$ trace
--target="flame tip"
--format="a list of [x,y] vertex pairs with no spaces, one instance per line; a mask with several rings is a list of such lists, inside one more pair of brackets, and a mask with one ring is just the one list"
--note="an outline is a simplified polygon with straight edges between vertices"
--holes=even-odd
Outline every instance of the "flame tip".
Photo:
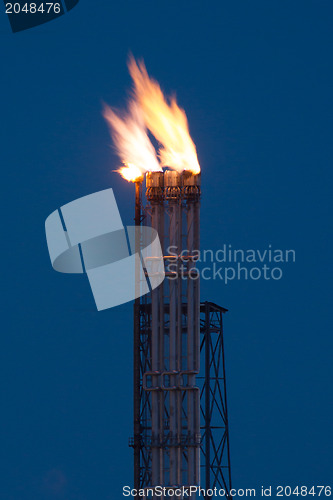
[[[109,124],[117,152],[125,166],[117,170],[126,180],[136,182],[146,171],[163,171],[163,167],[168,167],[179,172],[190,171],[194,174],[201,173],[195,146],[189,132],[188,122],[185,111],[178,106],[175,92],[168,98],[164,95],[158,82],[149,76],[143,58],[135,59],[131,51],[129,52],[127,62],[128,69],[133,81],[132,95],[128,105],[129,110],[125,115],[104,104],[103,109],[103,115]],[[160,145],[157,155],[148,135],[148,129]]]

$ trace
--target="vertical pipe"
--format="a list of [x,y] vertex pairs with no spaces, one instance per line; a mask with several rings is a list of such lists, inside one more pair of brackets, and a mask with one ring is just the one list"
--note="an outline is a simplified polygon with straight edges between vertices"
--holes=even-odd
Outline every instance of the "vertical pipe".
[[[179,410],[178,405],[179,401],[178,392],[179,379],[177,372],[178,345],[179,327],[180,320],[179,313],[179,296],[181,288],[181,279],[178,274],[179,268],[179,260],[177,257],[176,266],[173,266],[172,272],[177,272],[176,276],[170,276],[169,283],[169,351],[168,368],[170,380],[171,390],[169,390],[169,446],[170,468],[169,484],[174,486],[179,482],[181,468],[179,458],[179,429],[178,425],[179,419]],[[180,177],[178,173],[174,171],[165,171],[165,187],[166,185],[165,197],[168,203],[169,221],[169,245],[172,249],[172,253],[179,255],[182,249],[181,234],[181,221],[182,217],[180,196],[181,192],[180,185]]]
[[[162,396],[161,391],[154,390],[151,395],[152,407],[151,406],[152,428],[152,485],[156,486],[160,484],[162,479],[161,474],[162,470],[161,449],[161,438],[162,428],[163,408],[161,408],[161,400]],[[152,291],[152,325],[151,348],[151,368],[153,372],[161,373],[161,348],[162,350],[160,331],[160,325],[161,321],[160,314],[160,289],[163,287],[159,287]],[[152,227],[158,231],[159,235],[161,234],[161,208],[158,203],[152,202],[151,207],[151,219]],[[160,375],[153,375],[153,385],[157,386]]]
[[[200,282],[198,276],[193,282],[194,318],[194,372],[199,373],[200,355]],[[194,406],[195,422],[194,426],[195,438],[195,446],[194,450],[195,456],[195,473],[194,484],[200,484],[200,441],[198,442],[200,438],[200,392],[197,388],[194,392]],[[194,218],[193,216],[194,229],[193,248],[194,252],[198,252],[200,245],[200,206],[199,195],[197,195],[194,202]],[[194,262],[192,267],[196,267],[195,262]],[[195,374],[194,376],[194,385],[195,383]]]
[[189,254],[187,288],[187,315],[188,319],[187,332],[187,370],[190,372],[188,376],[188,383],[190,387],[188,391],[187,416],[187,424],[189,444],[188,449],[188,482],[192,485],[198,485],[200,482],[200,444],[197,442],[200,434],[200,394],[196,386],[196,374],[199,370],[200,330],[200,312],[199,279],[194,272],[195,267],[195,263],[192,258],[199,249],[199,237],[200,189],[199,187],[200,177],[184,171],[183,178],[183,190],[187,205],[187,247]]
[[[183,326],[182,322],[183,318],[183,280],[181,275],[178,279],[177,310],[177,316],[178,320],[177,329],[177,344],[176,348],[177,352],[176,362],[177,362],[176,368],[178,373],[187,368],[183,368],[182,349]],[[183,396],[184,391],[178,389],[176,393],[177,403],[177,451],[176,449],[178,466],[177,469],[177,477],[176,484],[181,486],[182,482],[183,457],[182,442],[182,418]],[[180,222],[179,234],[180,248],[181,252],[183,248],[183,216],[184,208],[182,200],[180,200],[180,212],[179,216]],[[183,270],[183,264],[182,259],[178,259],[178,269],[181,273]]]
[[[152,486],[157,486],[163,484],[164,463],[163,458],[164,422],[164,401],[163,392],[159,387],[161,374],[164,370],[164,314],[163,283],[151,292],[152,316],[151,339],[151,369],[153,373],[152,382],[154,389],[151,393],[151,429],[152,433],[151,466],[152,476],[151,480]],[[164,218],[163,195],[163,172],[151,172],[146,175],[147,194],[147,198],[150,204],[151,218],[151,225],[158,233],[161,244],[163,249],[164,235]]]
[[[133,354],[134,362],[133,398],[134,412],[134,487],[139,490],[140,487],[140,464],[141,442],[140,408],[140,386],[141,382],[140,365],[140,297],[135,299],[134,306],[134,350]],[[142,180],[135,182],[135,226],[139,227],[141,224],[141,216]],[[136,229],[135,238],[135,253],[140,252],[140,238],[137,230]],[[140,271],[136,264],[135,273],[135,284],[136,292],[140,282]]]
[[[164,283],[158,287],[158,297],[159,313],[158,317],[159,325],[158,323],[159,353],[158,352],[159,360],[159,370],[161,374],[165,370],[164,351],[164,343],[165,331],[164,327],[165,321],[164,288]],[[164,476],[164,452],[163,448],[164,432],[165,404],[163,391],[160,391],[158,404],[159,406],[159,427],[160,437],[159,460],[159,475],[160,481],[158,482],[162,485]],[[158,231],[161,243],[162,249],[164,249],[164,227],[165,223],[164,216],[164,204],[161,199],[157,207],[158,213]]]
[[[195,387],[195,378],[193,374],[189,373],[188,376],[188,385],[190,386],[187,397],[187,425],[189,445],[188,446],[188,484],[192,485],[196,485],[195,478],[196,462],[195,450],[193,440],[195,433],[195,404],[194,400],[195,396],[192,387]],[[189,274],[187,280],[187,370],[192,373],[195,369],[194,351],[195,335],[195,306],[193,282]],[[194,240],[194,231],[193,208],[192,204],[188,202],[187,221],[187,248],[190,256],[193,254]],[[189,259],[187,269],[190,274],[190,272],[193,267],[192,263]]]
[[[176,279],[170,279],[170,318],[169,341],[169,368],[170,372],[177,372],[178,343],[178,326],[180,321],[179,314],[179,292],[181,285],[181,278],[177,276]],[[170,485],[176,485],[180,474],[179,467],[177,442],[178,440],[178,389],[172,389],[169,394],[170,402],[170,437],[171,441],[170,446]],[[178,255],[181,253],[181,208],[179,199],[176,199],[169,202],[170,220],[169,232],[170,238],[170,245]],[[171,385],[175,386],[176,383],[173,376]],[[177,259],[177,273],[179,265],[179,259]]]

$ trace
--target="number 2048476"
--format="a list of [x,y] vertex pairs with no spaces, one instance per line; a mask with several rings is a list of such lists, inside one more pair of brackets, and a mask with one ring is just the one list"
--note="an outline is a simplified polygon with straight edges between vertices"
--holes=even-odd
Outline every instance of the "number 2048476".
[[315,497],[316,496],[327,497],[331,496],[331,486],[314,486],[310,487],[304,486],[298,486],[294,487],[286,486],[276,486],[276,497],[304,496],[311,496]]
[[38,13],[47,14],[53,13],[58,14],[61,12],[61,4],[59,3],[48,2],[36,3],[26,3],[22,5],[19,3],[6,3],[5,8],[6,6],[6,14],[18,14],[23,13],[30,14],[34,14]]

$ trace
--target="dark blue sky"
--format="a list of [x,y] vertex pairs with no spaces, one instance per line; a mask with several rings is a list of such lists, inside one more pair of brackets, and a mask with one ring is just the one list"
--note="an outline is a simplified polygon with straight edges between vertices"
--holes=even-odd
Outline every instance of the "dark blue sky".
[[29,31],[11,34],[5,12],[0,13],[1,67],[2,260],[1,409],[0,426],[1,500],[107,500],[121,497],[121,486],[132,483],[132,451],[126,446],[132,433],[132,304],[97,313],[87,280],[81,276],[58,274],[51,269],[45,240],[44,221],[53,210],[78,197],[113,186],[125,225],[133,222],[133,188],[112,171],[118,165],[102,115],[102,101],[123,107],[130,84],[126,66],[128,51],[144,58],[149,72],[159,80],[166,92],[176,91],[179,102],[186,110],[202,168],[203,183],[201,248],[219,249],[225,243],[237,248],[295,248],[296,263],[285,265],[282,281],[234,281],[226,286],[221,280],[202,282],[202,300],[211,300],[228,308],[225,324],[232,472],[234,486],[251,488],[263,485],[327,485],[332,478],[332,309],[331,305],[332,261],[332,2],[225,1],[195,2],[176,1],[118,2],[81,0],[76,8],[59,19]]

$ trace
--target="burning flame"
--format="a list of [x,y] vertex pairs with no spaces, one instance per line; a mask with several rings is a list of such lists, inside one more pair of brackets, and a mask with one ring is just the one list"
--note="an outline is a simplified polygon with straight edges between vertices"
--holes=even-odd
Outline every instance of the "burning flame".
[[129,113],[121,117],[117,114],[109,107],[105,105],[103,114],[109,125],[112,137],[118,154],[124,166],[117,171],[127,180],[134,182],[140,178],[147,171],[162,171],[157,159],[155,150],[149,139],[144,122],[142,113],[138,105],[132,101],[129,106]]
[[121,167],[117,170],[121,175],[124,179],[130,182],[135,182],[143,178],[143,172],[135,165],[127,163],[129,164],[125,165],[127,166]]
[[175,97],[172,97],[169,104],[163,94],[158,82],[150,78],[142,60],[138,65],[132,55],[128,62],[129,71],[134,83],[134,92],[136,100],[142,109],[146,126],[162,146],[159,150],[159,156],[162,166],[172,168],[180,172],[184,170],[188,170],[195,174],[200,173],[200,166],[198,160],[195,146],[190,136],[187,118],[184,110],[179,107]]
[[[170,98],[170,104],[166,99],[158,83],[149,77],[143,61],[137,63],[131,55],[128,65],[129,71],[134,83],[134,97],[129,104],[129,112],[121,116],[107,106],[104,107],[104,116],[109,125],[112,138],[118,155],[124,166],[117,170],[126,180],[134,182],[138,180],[148,171],[162,171],[162,167],[168,167],[181,172],[185,170],[190,171],[194,174],[198,174],[200,169],[195,146],[190,136],[187,118],[184,110],[179,107],[175,97]],[[148,136],[147,128],[159,143],[160,147],[158,152],[159,162],[154,148]]]

